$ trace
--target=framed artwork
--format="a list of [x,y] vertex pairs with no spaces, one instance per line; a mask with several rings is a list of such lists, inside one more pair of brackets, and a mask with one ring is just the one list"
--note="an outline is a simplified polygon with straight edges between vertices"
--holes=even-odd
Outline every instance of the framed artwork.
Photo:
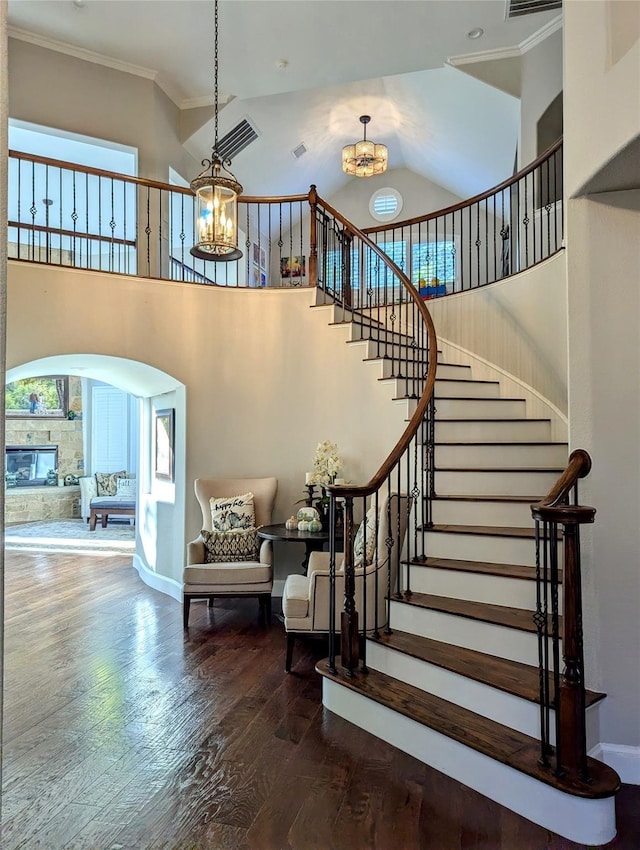
[[154,470],[156,479],[173,482],[175,473],[174,462],[174,444],[175,434],[174,409],[156,410],[155,417],[155,459]]
[[266,252],[264,248],[260,248],[260,266],[262,270],[266,270]]
[[252,278],[249,286],[256,288],[260,286],[260,271],[258,266],[255,263],[252,268]]
[[258,243],[253,243],[252,248],[253,246],[253,263],[259,266],[260,262],[260,248]]
[[280,270],[282,278],[293,278],[304,277],[306,274],[306,260],[305,256],[294,256],[290,257],[281,257]]
[[68,376],[46,376],[42,377],[21,379],[7,384],[5,390],[5,407],[6,416],[10,418],[25,418],[34,417],[57,418],[77,418],[69,413],[69,383]]
[[260,276],[260,286],[262,287],[266,287],[267,283],[267,279],[265,271],[261,271]]

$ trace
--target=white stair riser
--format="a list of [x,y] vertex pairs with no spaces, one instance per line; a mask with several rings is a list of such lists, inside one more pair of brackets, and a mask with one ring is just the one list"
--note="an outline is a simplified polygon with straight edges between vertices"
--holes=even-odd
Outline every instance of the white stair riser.
[[[536,585],[534,581],[481,573],[477,573],[446,569],[441,569],[418,565],[412,565],[410,571],[410,584],[412,591],[466,600],[526,609],[535,610],[536,602]],[[405,582],[402,587],[406,587],[406,576],[403,576]]]
[[328,709],[440,771],[538,824],[573,841],[586,844],[603,844],[613,839],[615,832],[615,799],[592,800],[568,795],[502,764],[408,718],[373,702],[351,690],[324,678],[323,683],[323,704]]
[[567,445],[559,444],[510,444],[498,444],[478,446],[472,444],[464,445],[455,445],[437,444],[435,453],[437,466],[448,468],[498,468],[532,468],[565,467],[568,461]]
[[387,360],[380,358],[365,362],[372,364],[379,364],[381,370],[379,377],[384,378],[391,378],[395,377],[404,378],[406,377],[411,378],[420,377],[424,378],[426,368],[423,363],[405,362],[401,362],[397,360]]
[[[449,398],[499,398],[500,394],[500,388],[498,383],[488,382],[466,382],[454,380],[442,380],[436,379],[435,388],[435,393],[436,399]],[[438,375],[440,378],[440,372],[438,369]]]
[[499,419],[522,418],[526,417],[526,402],[521,399],[504,399],[498,398],[494,400],[460,398],[456,399],[446,398],[436,398],[435,402],[436,410],[436,419]]
[[[370,668],[386,674],[504,725],[536,738],[540,739],[540,712],[538,704],[527,700],[427,662],[396,651],[371,639],[367,645],[367,664]],[[554,725],[555,712],[551,711],[551,721],[552,743],[555,743]]]
[[[466,417],[457,417],[460,421],[436,421],[435,428],[436,442],[513,442],[546,441],[550,439],[551,427],[549,422],[545,420],[529,421],[474,421]],[[439,418],[444,419],[441,413]]]
[[382,356],[399,358],[402,360],[413,360],[422,363],[427,363],[427,352],[423,349],[413,348],[411,345],[394,343],[363,338],[354,340],[349,344],[362,346],[364,351],[363,357],[370,358]]
[[527,632],[468,618],[422,608],[404,603],[391,601],[391,627],[458,646],[462,646],[499,657],[517,661],[534,666],[538,666],[537,635],[533,632]]
[[437,379],[452,379],[465,380],[467,381],[472,379],[472,372],[470,367],[456,364],[439,363],[437,369]]
[[438,524],[471,525],[480,525],[514,527],[533,527],[533,521],[530,507],[528,502],[483,501],[471,501],[439,499],[435,498],[432,504],[433,523]]
[[[531,496],[533,501],[549,492],[561,473],[553,470],[546,471],[458,470],[436,469],[435,478],[435,490],[440,495],[498,495]],[[437,464],[441,462],[436,458]]]
[[425,542],[424,546],[427,557],[482,561],[491,563],[535,566],[535,543],[533,539],[523,538],[500,537],[491,535],[482,535],[464,534],[453,532],[443,532],[425,531]]
[[413,339],[400,331],[402,330],[393,330],[390,326],[386,328],[382,327],[371,327],[353,323],[350,326],[350,340],[370,340],[383,344],[396,344],[403,347],[412,347]]

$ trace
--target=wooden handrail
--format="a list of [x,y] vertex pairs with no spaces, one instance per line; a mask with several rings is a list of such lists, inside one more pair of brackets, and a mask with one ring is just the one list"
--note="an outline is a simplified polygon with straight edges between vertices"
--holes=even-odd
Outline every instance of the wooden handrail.
[[437,359],[437,342],[435,329],[431,315],[407,276],[387,254],[362,231],[357,228],[327,202],[318,196],[316,202],[345,227],[349,229],[352,236],[356,236],[390,268],[401,283],[416,306],[428,330],[429,341],[428,358],[428,372],[425,384],[414,413],[402,435],[385,461],[367,484],[356,486],[331,484],[326,489],[332,495],[343,497],[367,497],[378,490],[394,468],[409,445],[423,419],[432,395],[436,377]]
[[[123,182],[163,191],[169,191],[173,193],[194,196],[193,191],[188,187],[183,187],[145,178],[131,176],[103,169],[99,169],[53,158],[17,151],[9,150],[8,154],[9,158],[17,159],[109,179],[113,179]],[[304,201],[309,199],[309,193],[286,196],[270,196],[266,197],[248,196],[240,196],[237,202],[246,203],[257,203],[272,204]]]
[[565,470],[546,496],[538,502],[531,505],[532,514],[535,518],[534,510],[546,508],[554,508],[563,503],[566,499],[570,491],[580,478],[584,478],[590,472],[592,464],[591,457],[585,449],[576,449],[571,453]]
[[564,139],[560,138],[535,160],[523,169],[492,188],[471,198],[428,214],[401,221],[364,228],[362,232],[366,234],[383,232],[415,225],[436,218],[443,217],[481,202],[509,188],[531,173],[558,150],[562,147]]

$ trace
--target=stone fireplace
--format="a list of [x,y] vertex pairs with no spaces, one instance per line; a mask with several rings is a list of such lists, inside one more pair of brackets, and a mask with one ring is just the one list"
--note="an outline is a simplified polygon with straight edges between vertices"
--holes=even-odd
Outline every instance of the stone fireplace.
[[[37,416],[7,417],[5,421],[7,452],[6,469],[11,473],[20,473],[21,483],[15,482],[17,486],[7,486],[5,490],[5,523],[10,523],[79,517],[79,486],[46,486],[46,469],[57,469],[58,478],[71,474],[77,476],[83,475],[84,467],[81,378],[69,377],[69,407],[76,415],[74,419]],[[11,453],[15,456],[12,460],[13,469],[8,465]],[[56,452],[55,458],[51,458],[52,451]]]
[[49,472],[55,471],[57,485],[58,455],[58,447],[54,445],[40,445],[22,446],[6,446],[5,453],[5,478],[7,487],[45,486],[48,482],[47,477]]

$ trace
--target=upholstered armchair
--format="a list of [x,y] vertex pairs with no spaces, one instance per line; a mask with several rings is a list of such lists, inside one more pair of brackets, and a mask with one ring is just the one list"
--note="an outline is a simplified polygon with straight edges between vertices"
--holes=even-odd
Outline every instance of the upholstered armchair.
[[220,500],[252,493],[256,527],[270,524],[277,490],[277,479],[273,477],[259,478],[195,479],[195,491],[202,513],[202,528],[205,533],[187,544],[187,562],[183,572],[183,627],[188,628],[191,599],[207,599],[211,608],[215,597],[236,597],[243,596],[258,597],[261,613],[270,623],[271,613],[271,595],[273,583],[273,557],[271,541],[261,541],[255,557],[244,560],[231,559],[208,562],[205,541],[212,529],[211,499]]
[[[371,562],[355,569],[355,601],[360,620],[359,625],[362,630],[363,607],[366,574],[366,630],[371,632],[377,625],[379,629],[387,623],[387,593],[389,571],[393,589],[397,574],[398,552],[402,551],[412,499],[402,494],[392,493],[380,499],[376,519],[374,507],[368,511],[368,533],[373,551],[370,555]],[[330,602],[329,552],[311,552],[307,575],[292,574],[288,576],[284,587],[282,604],[287,638],[286,671],[290,673],[296,637],[329,633]],[[336,598],[335,623],[339,634],[344,595],[344,557],[340,553],[336,557]],[[394,540],[390,558],[387,544],[388,538]],[[370,558],[365,556],[361,563],[366,564]]]

